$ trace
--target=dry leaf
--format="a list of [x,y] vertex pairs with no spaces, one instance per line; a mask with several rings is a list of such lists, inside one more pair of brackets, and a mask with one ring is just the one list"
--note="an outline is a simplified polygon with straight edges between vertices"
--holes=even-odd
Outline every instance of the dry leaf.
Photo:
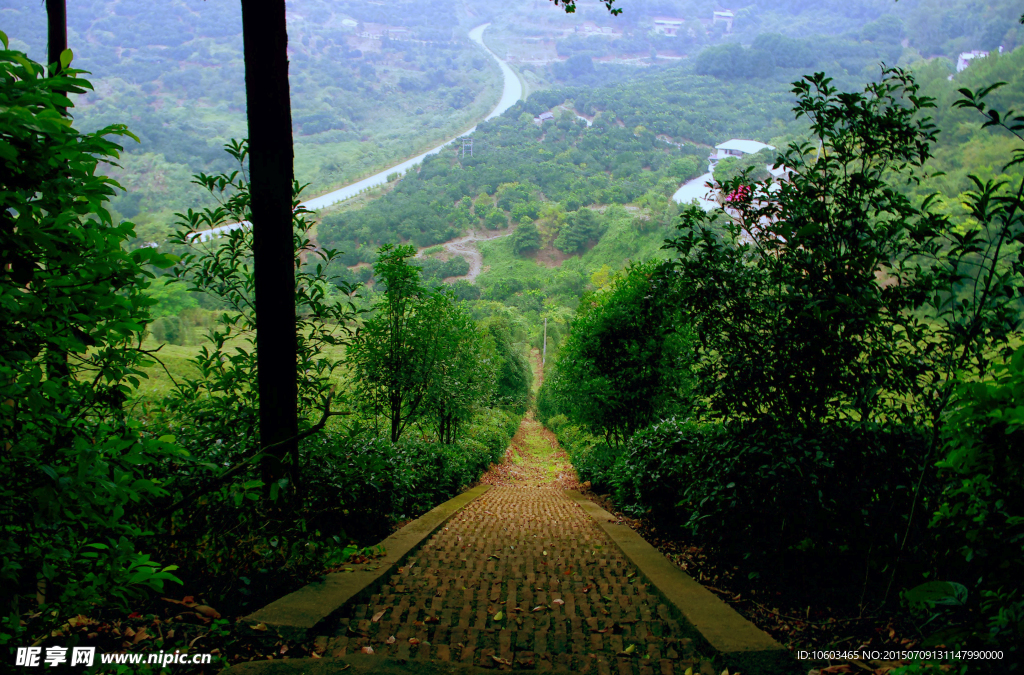
[[361,653],[367,654],[371,654],[371,656],[374,652],[373,648],[369,646],[365,646],[361,648]]
[[261,631],[265,631],[268,629],[267,628],[266,624],[261,622],[261,623],[250,627],[254,630]]
[[552,604],[563,605],[565,604],[563,599],[555,599],[553,601],[552,599]]
[[389,645],[393,644],[397,641],[396,640],[395,636],[391,635],[385,642]]
[[197,612],[207,617],[215,619],[221,618],[221,614],[216,610],[209,606],[205,605],[196,605],[194,608],[196,612]]
[[385,609],[380,610],[373,615],[371,621],[375,623],[379,621],[384,615],[387,611],[388,607],[383,608]]

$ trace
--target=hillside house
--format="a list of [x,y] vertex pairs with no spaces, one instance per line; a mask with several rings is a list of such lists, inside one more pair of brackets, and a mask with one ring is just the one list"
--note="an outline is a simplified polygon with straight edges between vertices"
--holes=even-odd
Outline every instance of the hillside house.
[[969,65],[971,60],[988,56],[989,52],[980,50],[972,50],[972,51],[960,53],[957,62],[956,69],[958,73],[966,69]]
[[538,124],[542,124],[546,121],[555,119],[553,113],[549,111],[542,113],[538,116],[534,118],[534,122]]
[[654,17],[654,33],[670,36],[677,36],[682,29],[685,22],[685,19],[670,17]]
[[726,33],[731,33],[732,31],[733,23],[735,15],[732,10],[721,10],[713,12],[712,24],[725,23],[726,25]]
[[720,161],[729,157],[740,157],[746,154],[754,154],[766,148],[775,149],[774,147],[757,141],[740,139],[732,139],[728,141],[715,146],[716,152],[711,153],[708,158],[710,163],[709,171],[713,171],[716,164]]

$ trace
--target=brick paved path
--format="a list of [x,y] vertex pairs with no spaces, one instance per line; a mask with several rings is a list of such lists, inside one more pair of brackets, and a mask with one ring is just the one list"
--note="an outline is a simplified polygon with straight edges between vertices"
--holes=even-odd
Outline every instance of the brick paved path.
[[689,640],[681,635],[678,615],[650,592],[644,580],[596,524],[562,489],[531,486],[496,486],[460,512],[425,544],[370,602],[351,608],[326,648],[325,656],[342,656],[371,649],[378,655],[401,659],[459,662],[480,667],[597,674],[682,675],[692,664],[694,673],[708,672],[710,664],[696,662]]

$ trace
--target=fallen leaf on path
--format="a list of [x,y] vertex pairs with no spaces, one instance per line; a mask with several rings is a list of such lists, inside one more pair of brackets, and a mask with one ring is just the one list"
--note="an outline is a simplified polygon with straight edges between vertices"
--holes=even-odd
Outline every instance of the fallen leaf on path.
[[494,615],[493,619],[496,621],[500,621],[504,618],[503,612],[499,611]]
[[390,607],[385,607],[384,609],[380,610],[373,615],[371,619],[372,622],[375,623],[379,621],[382,618],[389,608]]
[[391,636],[384,642],[389,645],[393,644],[397,641],[396,640],[395,636]]
[[369,646],[365,646],[361,648],[361,653],[367,654],[371,654],[371,656],[374,652],[373,648]]
[[563,599],[558,598],[560,599],[556,599],[552,600],[552,604],[563,605],[565,604]]
[[491,658],[497,663],[503,665],[511,666],[513,664],[510,660],[496,656],[492,655]]

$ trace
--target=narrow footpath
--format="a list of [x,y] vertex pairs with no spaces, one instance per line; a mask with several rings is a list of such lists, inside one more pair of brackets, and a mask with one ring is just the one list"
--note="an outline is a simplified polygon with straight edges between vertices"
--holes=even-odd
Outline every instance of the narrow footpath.
[[493,487],[460,511],[393,574],[381,592],[346,610],[324,650],[325,658],[371,653],[383,661],[420,663],[426,672],[444,672],[444,665],[505,670],[517,669],[602,675],[712,673],[710,662],[700,662],[684,633],[685,622],[655,592],[593,519],[564,490],[576,487],[574,473],[551,433],[530,417],[524,420],[502,464],[492,468],[481,480]]

